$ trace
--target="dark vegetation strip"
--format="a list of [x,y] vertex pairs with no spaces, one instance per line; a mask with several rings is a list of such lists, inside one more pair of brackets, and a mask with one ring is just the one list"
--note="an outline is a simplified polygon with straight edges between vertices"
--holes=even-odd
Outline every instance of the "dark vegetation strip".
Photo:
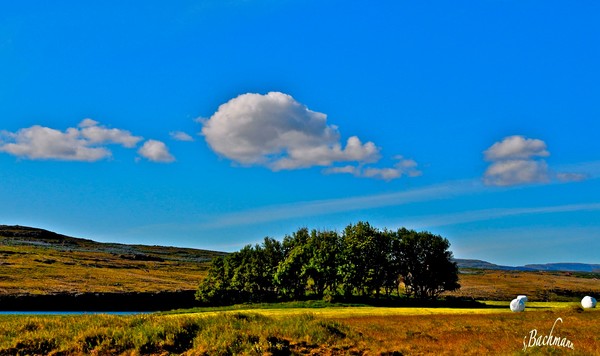
[[91,312],[98,311],[163,311],[181,308],[191,308],[195,306],[194,296],[195,290],[185,291],[143,292],[117,293],[86,293],[42,295],[10,295],[0,296],[0,310],[9,311],[87,311]]

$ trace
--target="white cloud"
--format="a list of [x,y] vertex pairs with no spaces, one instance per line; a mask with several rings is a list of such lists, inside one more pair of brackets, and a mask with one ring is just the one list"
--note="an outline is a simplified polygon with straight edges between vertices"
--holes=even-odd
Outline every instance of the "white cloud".
[[36,125],[31,127],[22,129],[14,133],[4,133],[5,137],[11,142],[0,145],[0,151],[8,153],[19,157],[23,157],[34,160],[37,159],[52,159],[74,161],[97,161],[111,156],[111,152],[103,147],[90,147],[90,142],[81,137],[80,131],[74,128],[70,128],[63,132],[53,129]]
[[550,177],[548,171],[548,167],[545,161],[541,160],[505,160],[491,164],[486,171],[484,177],[484,182],[489,185],[503,186],[507,186],[530,183],[545,183],[550,181]]
[[417,169],[417,162],[411,159],[406,159],[401,156],[394,157],[399,161],[391,168],[368,168],[363,171],[363,176],[368,177],[377,177],[385,180],[389,180],[398,178],[404,175],[411,177],[416,177],[421,175],[423,173]]
[[[336,126],[327,124],[327,118],[325,114],[313,111],[286,94],[278,92],[271,92],[265,95],[248,93],[237,97],[220,106],[210,118],[198,120],[203,125],[202,134],[213,151],[243,165],[261,165],[275,171],[307,168],[316,166],[327,167],[326,173],[355,173],[362,170],[358,166],[377,162],[380,158],[380,149],[372,142],[363,142],[356,136],[350,136],[343,147],[340,138],[340,134]],[[355,163],[354,169],[348,165],[341,167],[334,167],[335,163]],[[384,174],[372,174],[373,178]]]
[[179,141],[191,142],[194,141],[194,138],[188,134],[184,132],[178,131],[174,132],[170,132],[170,135],[172,139]]
[[[90,120],[82,127],[80,123],[81,131],[80,129],[81,136],[87,139],[90,144],[101,144],[108,143],[119,144],[125,147],[130,148],[135,147],[138,142],[142,140],[142,137],[133,136],[129,131],[118,129],[109,129],[100,125],[92,120],[86,119],[82,123],[86,122],[86,120]],[[95,123],[91,125],[90,121]]]
[[544,141],[537,139],[529,139],[522,136],[515,135],[504,138],[502,141],[494,143],[491,147],[484,151],[485,159],[491,163],[484,174],[484,183],[488,185],[503,186],[509,186],[522,184],[541,183],[547,183],[554,179],[564,182],[582,181],[588,178],[587,174],[562,172],[551,174],[548,166],[545,160],[539,157],[548,157],[550,154]]
[[336,126],[327,125],[325,114],[312,111],[296,101],[291,96],[277,92],[271,92],[265,95],[257,94],[243,94],[220,106],[217,112],[208,120],[204,122],[202,132],[211,148],[216,152],[239,163],[247,165],[264,165],[274,170],[304,168],[314,166],[330,166],[333,162],[348,161],[376,161],[379,157],[379,150],[371,141],[364,144],[356,137],[350,137],[345,148],[341,148],[340,135]]
[[488,185],[503,186],[509,186],[522,184],[539,183],[545,183],[550,181],[550,176],[547,164],[544,160],[536,157],[545,157],[549,155],[544,141],[537,139],[529,139],[522,136],[515,135],[504,138],[502,141],[494,143],[491,147],[484,151],[485,159],[492,162],[484,174],[484,183]]
[[[81,121],[77,127],[68,128],[64,131],[38,125],[21,129],[16,132],[1,132],[4,139],[0,141],[0,151],[19,157],[35,160],[46,159],[72,161],[94,162],[111,157],[113,153],[105,146],[115,144],[127,148],[133,148],[141,141],[142,137],[132,135],[129,131],[102,126],[96,121],[88,118]],[[154,161],[164,161],[172,158],[164,145],[160,147],[152,143],[144,152]]]
[[344,166],[336,167],[331,167],[324,170],[324,173],[329,174],[351,174],[356,176],[360,176],[361,171],[360,167],[348,165]]
[[88,127],[95,126],[99,124],[100,123],[92,119],[88,118],[85,118],[78,126],[78,127],[83,128]]
[[544,141],[537,139],[529,139],[518,135],[507,137],[500,142],[496,142],[484,152],[486,160],[491,161],[505,160],[528,159],[537,156],[542,157],[546,157],[550,155],[546,148],[546,144]]
[[175,159],[170,153],[167,147],[163,142],[155,140],[147,140],[143,145],[138,151],[139,154],[149,160],[154,162],[158,162],[167,163],[175,161]]

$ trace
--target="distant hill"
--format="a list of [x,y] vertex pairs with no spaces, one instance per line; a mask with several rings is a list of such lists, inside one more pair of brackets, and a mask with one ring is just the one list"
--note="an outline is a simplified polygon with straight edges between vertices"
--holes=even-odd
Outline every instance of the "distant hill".
[[549,264],[531,264],[525,265],[525,267],[543,271],[561,271],[584,272],[600,272],[600,264],[594,264],[572,263],[551,263]]
[[481,260],[469,259],[454,259],[457,263],[459,268],[467,268],[484,269],[495,270],[518,271],[534,271],[534,269],[525,267],[506,266],[494,264],[486,261]]
[[455,259],[459,268],[464,268],[487,269],[492,270],[515,271],[554,271],[577,272],[600,272],[600,265],[596,264],[572,263],[558,263],[536,264],[529,264],[522,266],[509,266],[497,265],[486,261],[469,259]]
[[5,225],[0,225],[0,237],[3,243],[10,244],[52,245],[65,246],[87,246],[96,245],[99,244],[91,240],[90,240],[66,236],[42,229],[17,225],[13,226]]
[[217,256],[225,254],[221,252],[189,248],[159,246],[139,245],[131,245],[115,243],[102,243],[87,239],[72,237],[42,229],[17,225],[13,226],[5,225],[0,225],[0,245],[13,246],[34,246],[51,248],[56,250],[63,251],[100,252],[121,255],[122,258],[136,260],[160,261],[161,259],[206,262]]

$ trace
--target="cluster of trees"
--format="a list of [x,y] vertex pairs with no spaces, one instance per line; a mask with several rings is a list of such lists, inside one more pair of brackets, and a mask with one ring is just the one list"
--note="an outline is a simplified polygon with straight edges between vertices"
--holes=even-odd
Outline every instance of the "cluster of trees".
[[302,299],[309,295],[321,298],[331,298],[339,295],[349,297],[354,295],[371,296],[390,295],[395,292],[399,295],[402,286],[407,295],[419,298],[434,299],[442,292],[459,289],[457,264],[452,261],[452,254],[448,249],[450,245],[446,238],[426,232],[419,232],[402,228],[395,231],[377,229],[364,221],[346,227],[343,232],[300,229],[280,242],[267,236],[261,245],[249,245],[238,251],[213,260],[206,277],[200,284],[196,297],[201,302],[212,305]]

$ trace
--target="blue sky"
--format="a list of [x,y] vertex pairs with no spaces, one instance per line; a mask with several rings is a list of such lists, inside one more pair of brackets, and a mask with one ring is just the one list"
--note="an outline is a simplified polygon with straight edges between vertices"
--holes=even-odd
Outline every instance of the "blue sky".
[[226,0],[189,1],[61,2],[23,1],[0,5],[0,224],[28,225],[100,241],[183,246],[231,251],[269,236],[281,238],[301,227],[339,230],[360,220],[392,229],[403,226],[438,233],[449,239],[456,257],[482,259],[501,264],[560,262],[600,263],[600,144],[597,136],[600,131],[600,43],[599,4],[591,2],[485,0],[416,2],[400,1]]

